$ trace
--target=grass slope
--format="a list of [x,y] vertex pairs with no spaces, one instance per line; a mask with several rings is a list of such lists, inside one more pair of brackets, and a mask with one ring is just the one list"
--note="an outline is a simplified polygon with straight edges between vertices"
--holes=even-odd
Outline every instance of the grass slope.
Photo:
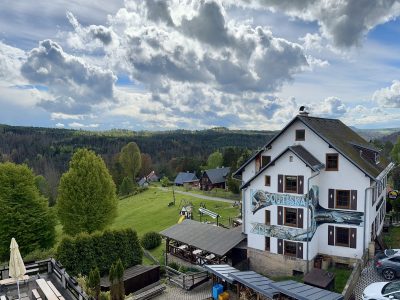
[[[198,210],[200,203],[204,203],[208,209],[221,214],[220,222],[228,226],[228,217],[235,217],[240,213],[237,208],[232,207],[233,204],[214,201],[204,200],[189,196],[175,193],[176,202],[175,206],[168,207],[168,203],[173,201],[172,192],[163,191],[155,187],[150,187],[148,190],[140,194],[129,197],[119,201],[118,210],[118,214],[111,227],[113,229],[130,228],[134,228],[140,236],[149,231],[154,231],[159,232],[177,223],[179,216],[180,209],[185,202],[184,200],[193,204],[194,208],[193,216],[194,220],[199,220]],[[215,221],[209,217],[203,215],[202,220]]]

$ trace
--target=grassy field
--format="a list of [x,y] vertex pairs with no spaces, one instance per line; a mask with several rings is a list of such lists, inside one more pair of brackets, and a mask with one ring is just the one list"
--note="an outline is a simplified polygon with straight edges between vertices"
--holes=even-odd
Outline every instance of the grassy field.
[[383,238],[388,248],[391,248],[396,249],[400,248],[400,227],[390,227],[389,232],[389,233],[383,235]]
[[[239,213],[238,208],[234,208],[232,204],[214,201],[205,200],[175,193],[176,202],[175,206],[168,207],[168,203],[173,201],[172,192],[163,191],[155,187],[151,187],[146,191],[137,195],[129,197],[119,201],[118,210],[118,214],[111,227],[112,229],[129,228],[134,228],[140,236],[149,231],[160,231],[169,227],[177,223],[182,205],[189,202],[193,204],[194,207],[193,220],[199,220],[198,209],[201,203],[205,204],[206,208],[221,215],[220,220],[222,224],[228,225],[229,217],[236,217]],[[203,216],[201,220],[216,221],[209,217]]]
[[[239,194],[233,194],[232,192],[221,189],[215,188],[210,191],[204,191],[197,188],[188,187],[174,186],[174,189],[180,191],[189,192],[194,194],[203,195],[211,197],[216,197],[223,198],[236,201],[241,200],[241,195]],[[167,188],[172,191],[172,187]]]

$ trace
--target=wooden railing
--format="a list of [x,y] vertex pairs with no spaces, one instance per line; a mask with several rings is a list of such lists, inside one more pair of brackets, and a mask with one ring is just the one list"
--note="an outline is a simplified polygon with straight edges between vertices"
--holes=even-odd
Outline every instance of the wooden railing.
[[[85,293],[74,278],[67,273],[61,264],[52,258],[40,261],[26,262],[25,267],[28,275],[47,274],[53,274],[60,282],[63,288],[68,290],[73,295],[74,299],[79,300],[89,300],[89,296]],[[9,268],[8,265],[4,266],[0,266],[0,280],[10,277],[8,275]]]
[[165,267],[166,271],[166,274],[169,280],[185,290],[190,290],[205,282],[209,280],[209,275],[207,271],[203,271],[194,273],[183,273],[172,268],[168,266]]

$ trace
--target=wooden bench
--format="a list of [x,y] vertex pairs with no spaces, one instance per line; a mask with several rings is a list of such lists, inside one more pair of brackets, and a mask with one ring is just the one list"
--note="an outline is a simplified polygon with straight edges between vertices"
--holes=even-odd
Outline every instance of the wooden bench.
[[36,282],[37,283],[39,287],[39,291],[43,297],[42,298],[49,300],[59,300],[55,293],[53,291],[47,283],[42,277],[41,279],[37,279]]
[[[0,281],[0,285],[6,285],[4,286],[16,284],[17,283],[17,279],[13,278],[9,278],[1,280]],[[28,275],[24,275],[21,279],[19,279],[20,282],[24,282],[29,279],[29,276]]]
[[38,291],[35,289],[33,289],[32,292],[32,296],[33,300],[42,300],[41,296],[40,296]]
[[163,293],[163,292],[166,288],[166,286],[162,284],[163,285],[157,285],[149,289],[142,292],[140,292],[132,297],[132,300],[145,300],[150,299],[154,297]]
[[51,281],[47,281],[47,283],[51,289],[58,298],[62,297],[62,295],[61,294],[53,284]]

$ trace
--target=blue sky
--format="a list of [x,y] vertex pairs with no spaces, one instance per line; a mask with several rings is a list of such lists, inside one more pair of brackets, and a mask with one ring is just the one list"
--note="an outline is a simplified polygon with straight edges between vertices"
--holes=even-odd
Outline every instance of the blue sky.
[[0,123],[19,125],[99,130],[117,128],[141,130],[198,129],[220,126],[236,129],[279,129],[295,115],[301,105],[306,105],[314,116],[339,118],[347,124],[361,128],[377,128],[400,127],[400,0],[371,1],[365,0],[319,1],[315,0],[295,1],[196,0],[94,1],[39,0],[34,2],[22,0],[3,5],[0,13]]

